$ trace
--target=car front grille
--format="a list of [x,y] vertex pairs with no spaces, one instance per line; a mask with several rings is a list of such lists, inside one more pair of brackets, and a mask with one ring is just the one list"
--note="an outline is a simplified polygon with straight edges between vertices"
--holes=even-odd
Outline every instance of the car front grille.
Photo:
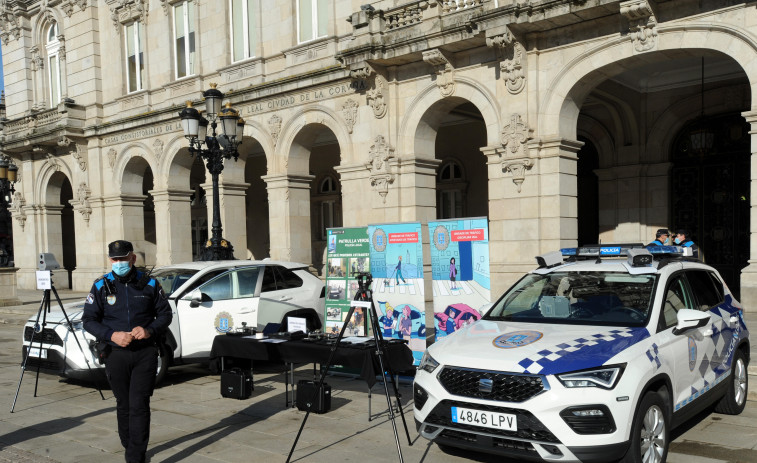
[[511,402],[522,402],[542,393],[545,389],[542,377],[535,375],[522,375],[493,371],[479,370],[456,367],[445,367],[439,374],[438,379],[447,392],[454,395],[494,401]]
[[[431,411],[423,423],[477,433],[484,433],[541,442],[559,443],[558,439],[532,414],[526,410],[447,400],[443,400]],[[451,407],[458,407],[503,413],[515,415],[517,422],[517,431],[511,431],[500,429],[494,429],[459,423],[453,423],[451,417]]]
[[44,344],[63,346],[63,341],[55,331],[55,330],[48,328],[44,328],[41,333],[35,333],[32,326],[26,326],[24,330],[24,339],[27,343],[32,340],[32,334],[33,336],[33,342],[35,345],[41,341],[43,345]]
[[61,354],[55,351],[48,350],[48,358],[44,359],[30,356],[27,359],[27,350],[24,346],[22,349],[22,362],[26,360],[26,369],[32,371],[39,369],[49,373],[60,374],[65,371],[65,360]]

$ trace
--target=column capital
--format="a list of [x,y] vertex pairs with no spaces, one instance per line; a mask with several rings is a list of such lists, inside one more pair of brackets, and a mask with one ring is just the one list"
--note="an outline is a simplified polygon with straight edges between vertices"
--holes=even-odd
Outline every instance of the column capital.
[[577,154],[578,152],[584,144],[582,141],[560,138],[553,138],[533,139],[527,142],[528,147],[537,151],[539,158],[555,157],[558,156],[573,159],[577,159]]
[[745,118],[747,123],[753,124],[757,123],[757,110],[752,110],[748,111],[745,111],[740,114]]
[[315,178],[315,176],[309,175],[299,175],[277,174],[262,176],[261,179],[265,181],[268,189],[293,188],[309,189],[312,182]]
[[151,190],[147,191],[153,196],[154,201],[168,201],[183,200],[190,201],[190,197],[194,192],[194,190],[186,189],[166,189],[162,190]]

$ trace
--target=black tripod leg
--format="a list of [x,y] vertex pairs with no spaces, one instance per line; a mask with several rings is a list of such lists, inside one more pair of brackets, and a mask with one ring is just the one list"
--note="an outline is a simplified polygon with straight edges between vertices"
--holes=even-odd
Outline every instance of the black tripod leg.
[[21,369],[21,375],[18,384],[16,394],[15,394],[11,410],[10,412],[13,413],[20,389],[30,352],[33,345],[35,332],[34,327],[36,327],[38,323],[44,307],[46,297],[44,295],[38,310],[37,315],[30,339],[29,347],[23,361]]
[[[65,310],[57,292],[54,286],[51,286],[53,292],[60,309],[62,312],[65,318],[69,328],[69,330],[73,336],[82,354],[88,369],[92,374],[92,369],[90,365],[89,358],[87,354],[82,347],[81,343],[80,343],[75,331]],[[100,387],[99,378],[94,381],[96,385],[102,400],[105,400],[104,396]],[[49,294],[48,297],[49,300]]]
[[[375,309],[372,303],[370,310],[370,317],[377,346],[380,346],[380,350],[378,351],[378,355],[382,369],[382,376],[384,379],[385,388],[387,388],[385,371],[389,371],[389,378],[393,386],[396,399],[405,432],[408,440],[408,444],[412,447],[412,443],[404,414],[404,411],[401,402],[401,395],[394,379],[394,370],[388,357],[387,358],[387,370],[384,370],[383,361],[383,351],[385,344],[382,332],[379,329],[378,318]],[[389,394],[388,389],[386,389],[386,393],[389,407],[393,420],[393,411]]]
[[[46,325],[46,316],[50,309],[50,290],[44,290],[43,304],[44,304],[43,312],[42,317],[41,334],[43,333]],[[34,397],[37,397],[38,383],[39,375],[41,367],[41,356],[42,348],[43,336],[40,336],[39,347],[39,361],[37,365],[36,377],[35,382]],[[32,343],[30,343],[30,347],[32,347]]]
[[348,313],[341,330],[331,351],[325,368],[322,369],[318,385],[315,389],[308,406],[305,417],[304,417],[286,461],[288,463],[289,463],[303,429],[309,416],[311,409],[311,405],[315,402],[322,387],[327,373],[332,364],[336,351],[354,312],[354,307],[351,306]]

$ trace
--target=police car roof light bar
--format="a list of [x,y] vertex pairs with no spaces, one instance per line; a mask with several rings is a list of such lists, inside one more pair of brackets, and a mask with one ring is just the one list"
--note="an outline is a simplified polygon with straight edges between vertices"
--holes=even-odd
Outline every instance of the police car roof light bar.
[[685,248],[678,246],[651,246],[647,247],[642,244],[613,244],[611,245],[592,245],[575,248],[565,248],[559,249],[563,256],[577,258],[623,257],[628,257],[631,250],[644,250],[655,258],[683,257],[692,256],[693,254],[689,248]]

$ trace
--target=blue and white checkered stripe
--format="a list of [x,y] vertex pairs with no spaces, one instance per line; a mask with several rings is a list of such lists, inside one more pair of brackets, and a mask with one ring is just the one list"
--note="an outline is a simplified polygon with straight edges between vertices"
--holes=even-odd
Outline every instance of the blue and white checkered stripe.
[[659,346],[654,342],[651,347],[646,351],[646,355],[652,364],[656,365],[656,369],[659,369],[661,365],[661,362],[659,358]]
[[568,342],[558,344],[542,350],[535,355],[522,360],[518,363],[523,369],[523,373],[540,374],[553,374],[601,365],[605,362],[619,353],[649,336],[648,331],[644,328],[619,328],[597,333],[590,336],[581,337]]

